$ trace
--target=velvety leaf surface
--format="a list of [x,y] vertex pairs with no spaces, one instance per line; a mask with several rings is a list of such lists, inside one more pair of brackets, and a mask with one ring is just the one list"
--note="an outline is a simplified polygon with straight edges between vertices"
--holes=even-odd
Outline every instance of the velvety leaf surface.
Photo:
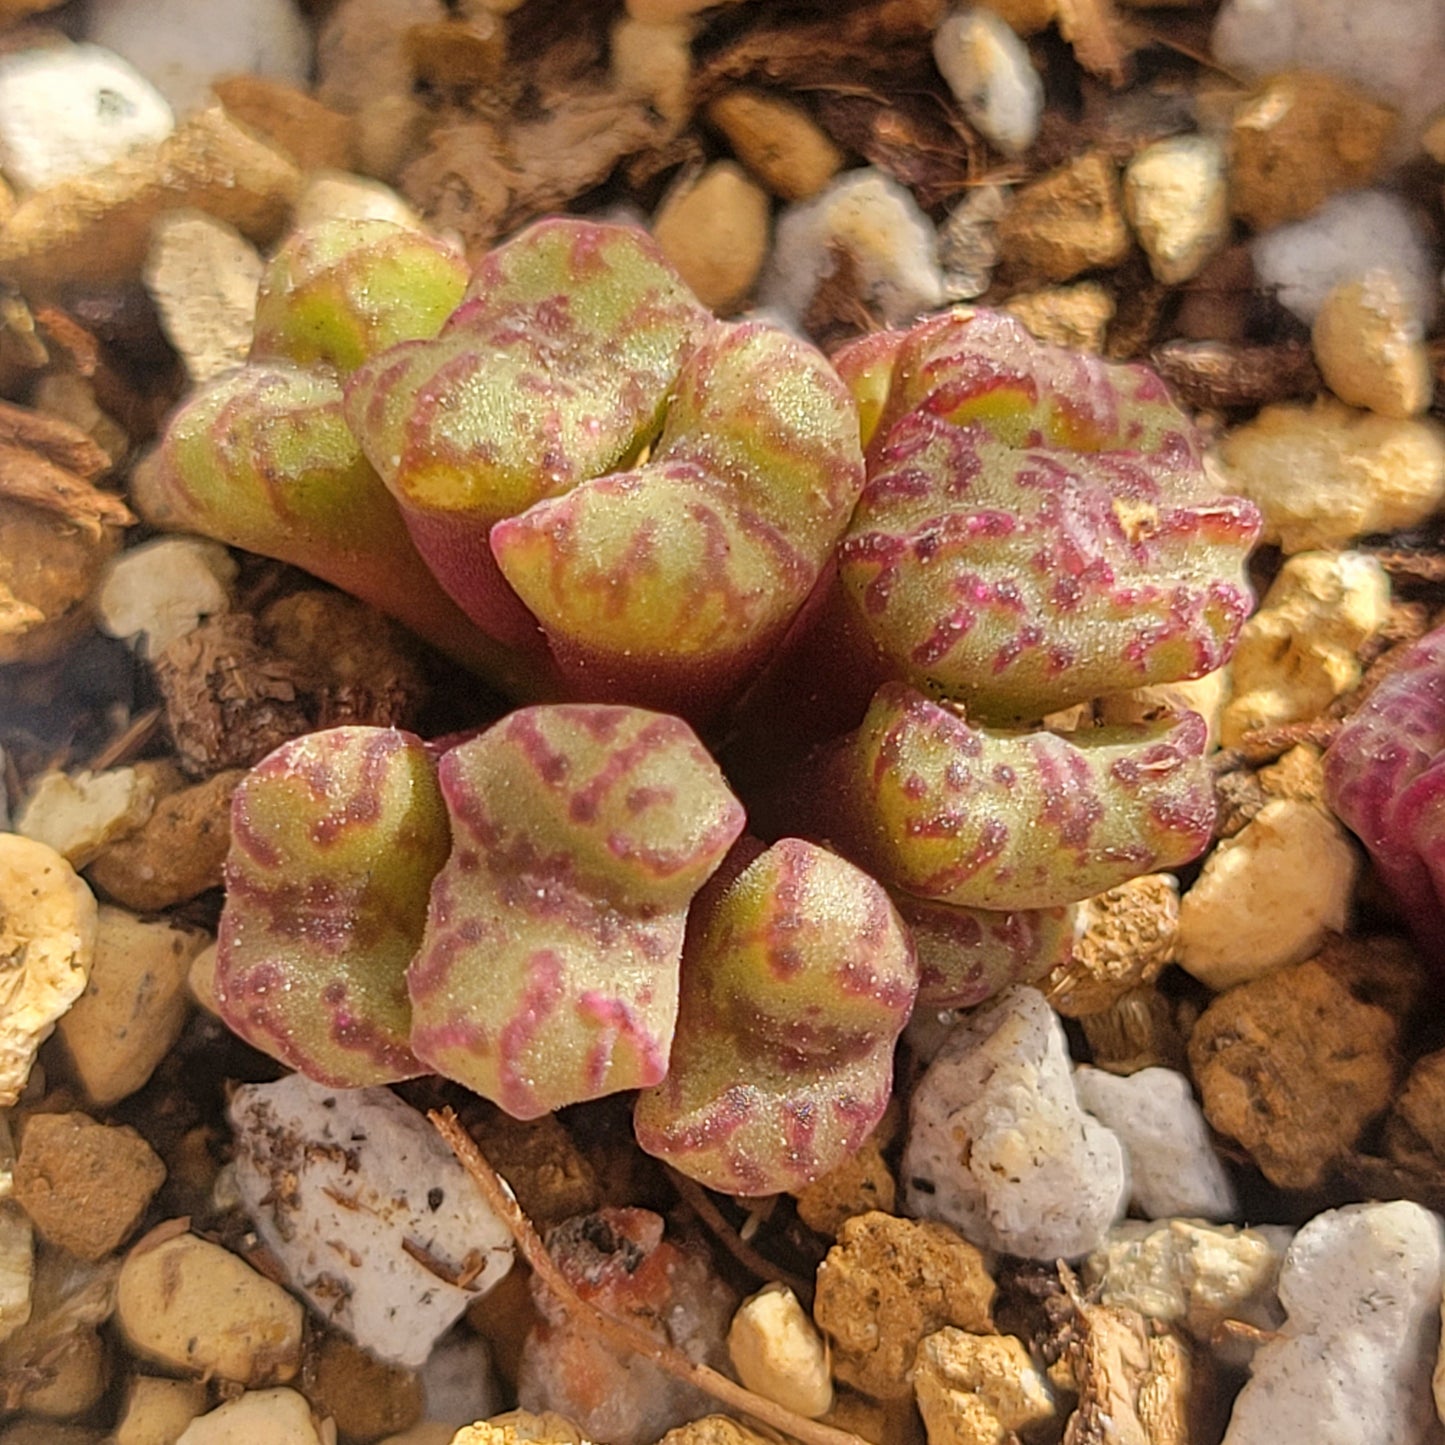
[[464,258],[446,244],[410,227],[375,219],[340,218],[321,221],[291,235],[267,266],[259,289],[251,361],[288,361],[304,366],[320,364],[348,373],[379,352],[403,341],[434,337],[462,300],[470,274]]
[[166,529],[190,531],[298,566],[391,614],[458,660],[528,688],[514,668],[445,595],[411,544],[396,504],[361,453],[343,418],[340,384],[326,373],[282,365],[249,365],[199,389],[171,419],[159,450],[137,472],[133,487],[135,504],[149,522]]
[[867,338],[841,353],[836,364],[859,398],[869,439],[868,484],[839,553],[841,577],[876,644],[902,678],[967,702],[972,713],[1002,720],[1033,717],[1091,697],[1210,672],[1227,658],[1252,601],[1241,569],[1260,526],[1256,508],[1243,499],[1218,496],[1204,472],[1197,437],[1154,373],[1037,343],[1011,317],[963,309],[921,322],[907,333]]
[[232,844],[226,867],[227,896],[218,937],[216,992],[223,1018],[243,1038],[313,1079],[335,1087],[374,1085],[426,1072],[407,1046],[411,1020],[404,973],[420,943],[431,882],[446,858],[449,841],[446,813],[432,763],[418,738],[394,729],[346,727],[308,735],[283,745],[256,766],[238,788],[232,802]]
[[887,684],[877,693],[862,726],[821,758],[798,789],[811,816],[809,828],[883,881],[925,899],[992,910],[1047,909],[1089,897],[1139,874],[1176,866],[1198,855],[1209,842],[1214,813],[1213,787],[1203,760],[1206,726],[1196,714],[1185,714],[1150,724],[1090,729],[1067,738],[1050,732],[1002,733],[983,730],[903,684]]
[[807,597],[847,523],[863,483],[855,405],[820,354],[768,325],[712,326],[684,361],[652,459],[640,467],[582,483],[562,498],[544,501],[492,530],[491,544],[502,573],[540,622],[566,675],[592,696],[621,697],[696,715],[733,690],[777,642]]
[[438,775],[452,821],[453,849],[433,888],[425,938],[407,979],[413,1004],[412,1046],[424,1063],[493,1100],[517,1117],[531,1118],[580,1100],[657,1082],[665,1070],[677,1012],[679,966],[687,906],[741,830],[744,816],[713,761],[681,720],[633,708],[579,705],[521,709],[441,758]]
[[683,964],[681,1009],[667,1078],[639,1095],[634,1127],[641,1146],[709,1187],[736,1194],[754,1195],[799,1189],[840,1163],[861,1145],[881,1117],[891,1092],[893,1046],[913,1007],[918,975],[910,940],[881,885],[844,860],[812,844],[790,837],[775,844],[723,887],[706,891],[695,907]]
[[1445,959],[1445,631],[1442,627],[1407,648],[1395,667],[1347,720],[1323,757],[1327,799],[1338,816],[1363,842],[1382,877],[1400,902],[1421,944],[1432,957]]
[[713,322],[646,234],[635,228],[562,218],[540,223],[483,259],[464,302],[437,339],[405,343],[377,357],[354,374],[347,387],[347,416],[365,452],[402,505],[418,545],[444,586],[483,627],[509,640],[526,641],[530,623],[497,574],[486,542],[492,525],[544,498],[562,495],[585,479],[625,467],[658,432],[670,387],[695,335]]

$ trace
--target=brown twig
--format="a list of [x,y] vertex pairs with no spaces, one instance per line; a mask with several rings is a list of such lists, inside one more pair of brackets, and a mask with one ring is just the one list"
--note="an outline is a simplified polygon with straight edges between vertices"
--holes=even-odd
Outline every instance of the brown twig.
[[694,1212],[713,1236],[743,1267],[760,1280],[780,1282],[787,1286],[806,1308],[811,1308],[813,1293],[811,1282],[769,1261],[744,1240],[723,1214],[702,1186],[670,1166],[665,1166],[669,1180],[682,1201]]
[[858,1436],[801,1416],[749,1390],[703,1364],[697,1363],[641,1327],[609,1314],[579,1296],[551,1256],[532,1223],[450,1108],[430,1111],[428,1117],[478,1187],[489,1207],[506,1224],[524,1260],[554,1297],[564,1317],[570,1324],[590,1329],[614,1349],[640,1355],[660,1369],[701,1390],[721,1404],[796,1439],[802,1445],[866,1445]]

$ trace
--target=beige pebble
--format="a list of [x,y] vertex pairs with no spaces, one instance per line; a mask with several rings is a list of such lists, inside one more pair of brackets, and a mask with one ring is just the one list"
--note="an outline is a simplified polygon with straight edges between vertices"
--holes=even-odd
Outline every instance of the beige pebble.
[[1221,719],[1229,688],[1227,669],[1221,668],[1200,677],[1144,687],[1097,700],[1094,708],[1096,720],[1103,725],[1133,724],[1155,722],[1173,712],[1193,711],[1207,724],[1206,753],[1219,747]]
[[127,1384],[123,1405],[113,1433],[112,1445],[173,1445],[191,1421],[206,1409],[206,1389],[200,1381],[172,1379],[156,1376],[136,1375]]
[[1343,932],[1359,867],[1357,853],[1334,818],[1312,803],[1278,798],[1266,804],[1240,832],[1218,844],[1182,900],[1175,962],[1216,992],[1270,973],[1314,955],[1331,932]]
[[233,226],[196,210],[179,210],[157,217],[143,271],[145,285],[158,311],[163,330],[182,359],[191,382],[198,385],[244,363],[250,350],[258,285],[265,265],[259,252]]
[[1361,683],[1360,649],[1388,620],[1390,604],[1390,581],[1377,560],[1362,553],[1307,552],[1288,558],[1253,616],[1244,624],[1229,671],[1234,693],[1222,716],[1222,742],[1234,747],[1249,730],[1310,720]]
[[533,1445],[589,1445],[578,1428],[564,1417],[550,1411],[535,1413],[524,1410],[518,1410],[464,1427],[455,1434],[452,1445]]
[[1411,528],[1429,517],[1445,498],[1445,430],[1429,419],[1395,419],[1348,407],[1330,397],[1311,405],[1289,403],[1266,406],[1254,420],[1228,433],[1219,444],[1219,458],[1226,470],[1226,489],[1255,500],[1264,517],[1263,540],[1278,542],[1287,553],[1346,545],[1365,534]]
[[59,1023],[59,1032],[89,1101],[106,1108],[142,1088],[181,1033],[190,1006],[186,983],[192,959],[211,941],[205,932],[168,919],[143,919],[121,909],[100,907],[95,956],[86,989]]
[[14,1178],[15,1197],[44,1239],[87,1261],[97,1262],[118,1248],[135,1229],[166,1175],[164,1164],[141,1135],[127,1126],[101,1124],[82,1112],[33,1115],[24,1126]]
[[760,91],[742,87],[719,94],[708,106],[706,118],[724,134],[737,158],[774,194],[788,201],[804,200],[820,192],[843,165],[844,154],[803,108],[788,100]]
[[1114,299],[1104,287],[1093,281],[1075,285],[1017,294],[1004,303],[1002,309],[1017,318],[1039,341],[1097,354],[1103,351],[1109,325],[1115,314]]
[[1235,116],[1230,137],[1230,201],[1232,210],[1256,230],[1265,230],[1305,217],[1335,193],[1367,184],[1377,173],[1396,126],[1396,114],[1348,82],[1320,72],[1294,71],[1272,76],[1244,101]]
[[1055,1408],[1051,1389],[1020,1340],[1011,1335],[981,1335],[947,1327],[925,1337],[919,1345],[914,1371],[914,1389],[931,1445],[978,1445],[1017,1437],[1018,1432],[1031,1432],[1054,1418]]
[[818,1418],[832,1406],[833,1394],[827,1349],[815,1326],[790,1288],[774,1283],[746,1299],[735,1313],[728,1332],[728,1353],[739,1379],[747,1388],[807,1418]]
[[7,1372],[8,1403],[30,1415],[60,1420],[76,1417],[93,1409],[104,1394],[108,1380],[107,1345],[94,1327],[83,1325],[66,1330],[58,1336],[50,1331],[31,1342],[27,1361]]
[[284,1388],[248,1392],[193,1420],[178,1438],[176,1445],[274,1445],[324,1445],[323,1437],[314,1420],[307,1399],[296,1391]]
[[1406,418],[1425,412],[1433,398],[1434,378],[1420,323],[1402,291],[1394,271],[1381,268],[1337,284],[1327,295],[1311,329],[1314,355],[1324,380],[1341,400],[1391,418]]
[[301,175],[293,163],[234,122],[218,107],[196,114],[159,146],[140,148],[102,170],[49,186],[25,197],[0,235],[0,275],[27,289],[44,290],[83,275],[94,286],[138,277],[149,249],[152,224],[162,212],[190,206],[231,224],[252,240],[264,245],[279,236],[300,188]]
[[694,183],[666,198],[651,227],[659,246],[702,302],[722,314],[733,311],[747,298],[759,273],[768,250],[769,210],[766,193],[733,162],[718,162],[708,167]]
[[1210,136],[1190,135],[1167,138],[1144,148],[1127,165],[1124,181],[1125,212],[1150,262],[1154,277],[1165,284],[1178,284],[1194,276],[1227,240],[1230,232],[1229,200],[1223,147]]
[[322,170],[308,176],[297,200],[292,229],[299,230],[329,219],[376,219],[419,230],[424,229],[419,214],[399,193],[379,180],[338,170]]
[[660,115],[680,129],[691,116],[690,90],[693,70],[691,48],[693,26],[687,20],[671,23],[648,23],[624,16],[612,28],[609,47],[613,79],[618,88],[627,94],[645,97]]
[[95,772],[81,771],[71,774],[57,771],[41,774],[15,821],[15,832],[52,848],[74,867],[85,868],[107,844],[135,830],[148,819],[154,808],[158,789],[156,777],[142,768],[124,767]]
[[139,1357],[182,1373],[218,1377],[250,1386],[293,1379],[300,1361],[303,1308],[297,1300],[225,1248],[185,1233],[155,1243],[155,1230],[130,1251],[121,1270],[116,1291],[116,1316],[121,1332]]
[[257,74],[241,73],[215,80],[211,88],[228,113],[289,157],[305,172],[327,168],[344,169],[352,163],[356,119],[324,106],[302,90],[283,81]]
[[1018,269],[1054,281],[1067,281],[1084,270],[1119,264],[1129,252],[1130,239],[1124,218],[1120,188],[1113,162],[1100,152],[1090,151],[1018,191],[999,222],[1000,251]]

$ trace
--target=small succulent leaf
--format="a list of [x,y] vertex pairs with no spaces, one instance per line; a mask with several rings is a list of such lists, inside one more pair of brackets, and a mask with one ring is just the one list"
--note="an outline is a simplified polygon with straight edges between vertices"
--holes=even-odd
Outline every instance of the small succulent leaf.
[[696,713],[731,692],[779,640],[810,593],[846,524],[863,484],[855,405],[819,353],[770,326],[751,323],[713,326],[688,356],[677,379],[664,428],[649,461],[634,470],[597,478],[493,528],[490,545],[505,578],[540,622],[562,667],[593,692]]
[[426,1072],[407,1046],[411,1020],[404,973],[422,938],[431,883],[448,855],[448,822],[434,767],[420,739],[399,730],[353,726],[316,733],[286,743],[258,764],[236,790],[232,804],[232,843],[226,867],[227,894],[218,937],[216,992],[221,1013],[234,1032],[317,1082],[339,1087],[380,1084]]
[[1389,673],[1345,722],[1323,756],[1327,802],[1343,822],[1361,839],[1385,883],[1398,899],[1418,939],[1432,957],[1445,958],[1445,628],[1437,629],[1404,649]]
[[389,613],[462,663],[510,679],[515,669],[445,595],[410,542],[397,506],[361,453],[343,418],[341,386],[330,375],[291,366],[252,364],[203,386],[172,416],[158,451],[137,471],[132,493],[138,510],[153,524],[169,530],[189,531],[298,566]]
[[340,218],[325,220],[292,233],[267,267],[259,287],[251,361],[288,361],[302,366],[325,365],[347,374],[379,352],[404,341],[434,337],[462,300],[470,275],[465,259],[450,246],[413,228],[378,219]]
[[734,1194],[753,1195],[800,1189],[847,1158],[877,1125],[891,1094],[893,1046],[913,1008],[918,972],[908,934],[879,884],[829,851],[793,837],[775,843],[722,887],[708,889],[695,907],[683,964],[681,1006],[668,1076],[638,1097],[633,1121],[640,1146],[711,1188]]
[[971,713],[1003,720],[1033,717],[1097,695],[1204,674],[1226,659],[1253,601],[1242,568],[1259,528],[1258,510],[1246,500],[1218,495],[1204,469],[1197,437],[1155,373],[1037,343],[1014,319],[994,313],[961,309],[920,323],[905,334],[855,343],[836,358],[841,373],[877,420],[870,434],[867,487],[840,551],[841,579],[876,643],[902,678],[968,703]]
[[1034,983],[1071,958],[1079,927],[1078,910],[1074,905],[1004,911],[930,902],[895,889],[891,897],[913,940],[919,967],[919,1006],[936,1009],[973,1008],[1015,983]]
[[628,465],[657,434],[670,387],[695,334],[712,320],[646,234],[636,228],[560,218],[539,223],[485,257],[474,276],[465,301],[435,340],[402,343],[354,372],[347,386],[347,416],[363,448],[400,503],[421,549],[445,587],[480,625],[509,637],[519,625],[515,600],[508,610],[486,541],[492,525],[546,498],[563,495],[584,480]]
[[407,978],[413,1007],[412,1048],[434,1070],[483,1094],[517,1117],[530,1118],[581,1100],[656,1082],[664,1072],[676,1017],[679,963],[688,904],[742,829],[743,812],[693,731],[677,718],[626,707],[564,705],[522,709],[442,756],[438,775],[452,821],[453,851],[434,883],[425,937]]
[[1002,733],[981,729],[904,684],[888,684],[879,690],[859,731],[830,748],[801,787],[814,801],[811,829],[882,881],[923,899],[992,910],[1049,909],[1094,895],[1142,873],[1173,867],[1197,856],[1210,841],[1214,812],[1214,790],[1203,757],[1207,733],[1202,719],[1189,712],[1146,724],[1095,728],[1066,737],[1049,732]]

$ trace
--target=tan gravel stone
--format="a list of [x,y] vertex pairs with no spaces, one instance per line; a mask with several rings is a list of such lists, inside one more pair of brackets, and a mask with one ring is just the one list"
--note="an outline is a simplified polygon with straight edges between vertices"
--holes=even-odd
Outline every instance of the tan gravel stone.
[[1113,162],[1100,152],[1090,151],[1018,191],[999,223],[1000,251],[1020,270],[1054,281],[1067,281],[1085,270],[1118,264],[1129,253],[1130,239],[1124,218],[1119,183]]
[[1287,553],[1344,546],[1365,534],[1401,530],[1420,524],[1445,500],[1445,430],[1429,419],[1394,419],[1351,408],[1327,397],[1312,405],[1285,403],[1265,407],[1254,420],[1226,434],[1218,448],[1228,490],[1254,499],[1264,516],[1263,540],[1278,542]]
[[665,199],[652,224],[653,234],[662,250],[702,302],[723,314],[736,310],[748,296],[767,256],[769,229],[769,207],[766,193],[736,164],[724,161],[709,166],[692,184]]
[[425,1404],[422,1382],[416,1372],[383,1363],[341,1336],[328,1335],[321,1343],[314,1358],[309,1362],[307,1395],[314,1409],[322,1416],[333,1418],[341,1435],[369,1440],[407,1428],[421,1420]]
[[913,1375],[918,1405],[928,1431],[929,1445],[992,1445],[1038,1428],[1055,1418],[1055,1405],[1047,1380],[1038,1371],[1020,1340],[1011,1335],[980,1335],[949,1327],[926,1336],[920,1343]]
[[181,1373],[256,1385],[292,1379],[299,1368],[304,1310],[299,1301],[226,1249],[185,1232],[165,1239],[160,1228],[141,1240],[130,1252],[121,1269],[116,1291],[116,1318],[123,1335],[138,1356]]
[[1394,271],[1378,269],[1336,285],[1326,297],[1312,327],[1312,341],[1316,361],[1327,384],[1342,401],[1395,419],[1419,415],[1429,407],[1434,391],[1434,377],[1419,321],[1400,287]]
[[835,1237],[849,1218],[875,1211],[891,1214],[895,1206],[896,1182],[875,1136],[870,1136],[858,1151],[794,1196],[799,1217],[809,1228],[823,1235]]
[[189,1423],[206,1409],[206,1393],[204,1385],[198,1381],[139,1375],[129,1381],[111,1445],[173,1445]]
[[1377,172],[1396,128],[1395,113],[1346,81],[1318,72],[1292,71],[1271,77],[1246,99],[1235,116],[1230,138],[1231,208],[1256,230],[1265,230],[1304,217],[1337,192],[1367,184]]
[[879,1399],[900,1398],[911,1392],[911,1372],[916,1349],[923,1338],[948,1324],[974,1332],[991,1332],[994,1283],[987,1272],[981,1252],[948,1227],[934,1222],[908,1220],[876,1212],[848,1220],[818,1272],[814,1316],[833,1344],[835,1378]]
[[323,1436],[317,1426],[306,1398],[292,1389],[278,1388],[246,1392],[192,1421],[178,1439],[175,1445],[258,1445],[262,1441],[278,1445],[323,1445]]
[[1169,138],[1144,148],[1129,162],[1124,179],[1124,205],[1129,220],[1149,260],[1153,275],[1164,284],[1177,284],[1191,278],[1228,239],[1230,227],[1224,153],[1218,143],[1208,136],[1190,135]]
[[1243,1145],[1272,1184],[1291,1190],[1318,1186],[1332,1163],[1355,1144],[1364,1126],[1387,1106],[1395,1084],[1397,1021],[1389,1011],[1360,999],[1345,980],[1320,957],[1233,988],[1214,1001],[1197,1022],[1189,1042],[1190,1065],[1208,1120],[1216,1130]]
[[707,119],[724,134],[738,160],[774,194],[787,201],[804,200],[820,192],[843,165],[844,155],[801,106],[780,97],[748,88],[736,88],[717,96],[706,109]]
[[1001,309],[1016,317],[1040,341],[1097,354],[1103,351],[1109,326],[1115,314],[1115,300],[1104,287],[1093,281],[1075,285],[1017,294],[1003,304]]
[[82,1112],[33,1115],[24,1126],[14,1178],[15,1197],[44,1239],[87,1261],[99,1261],[119,1247],[138,1225],[153,1196],[166,1177],[165,1166],[142,1136],[130,1127],[102,1125]]
[[163,143],[134,151],[105,169],[47,187],[24,198],[0,235],[0,274],[27,290],[46,291],[81,275],[93,286],[126,280],[138,276],[148,251],[152,224],[161,213],[189,205],[232,225],[252,240],[265,245],[279,236],[300,188],[301,177],[296,165],[229,118],[216,107],[193,116]]

